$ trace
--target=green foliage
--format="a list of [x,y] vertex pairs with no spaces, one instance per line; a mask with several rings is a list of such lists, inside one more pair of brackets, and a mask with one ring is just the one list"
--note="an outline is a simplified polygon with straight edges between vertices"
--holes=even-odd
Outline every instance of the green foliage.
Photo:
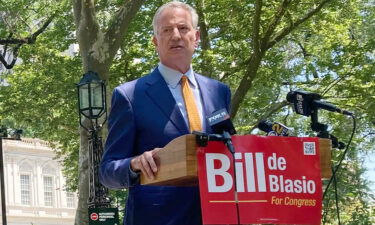
[[120,54],[114,59],[110,72],[110,89],[111,89],[120,84],[140,77],[150,72],[154,68],[158,61],[157,55],[152,43],[152,37],[153,33],[152,28],[152,23],[153,15],[156,10],[162,3],[158,4],[154,1],[147,1],[140,11],[137,13],[136,17],[132,22],[128,32],[125,37],[125,40],[119,50]]
[[[75,83],[81,72],[81,64],[79,58],[75,57],[73,58],[62,55],[60,51],[47,49],[42,44],[38,49],[38,57],[31,57],[29,61],[24,60],[22,64],[16,67],[13,74],[8,75],[6,79],[10,86],[2,86],[0,90],[0,100],[2,103],[2,114],[13,119],[15,124],[19,127],[31,128],[32,132],[31,135],[55,143],[55,147],[64,163],[67,176],[73,180],[77,179],[78,142],[77,105],[76,90]],[[28,54],[28,50],[34,51],[37,46],[24,47],[22,56]],[[76,182],[70,182],[73,187]]]
[[22,61],[11,73],[4,73],[0,75],[9,84],[0,87],[0,104],[1,110],[0,119],[7,121],[14,128],[24,128],[26,136],[40,138],[51,142],[56,150],[58,158],[64,166],[64,174],[68,177],[68,189],[76,190],[78,175],[77,167],[79,142],[78,137],[77,111],[76,107],[77,103],[75,84],[81,75],[81,62],[79,57],[72,57],[64,53],[75,40],[72,34],[74,29],[70,10],[69,1],[20,1],[10,1],[2,5],[7,23],[0,27],[2,34],[1,39],[5,39],[12,32],[14,38],[24,38],[37,30],[39,22],[56,12],[58,16],[53,21],[53,25],[38,37],[36,44],[23,46],[19,55]]
[[126,200],[128,196],[128,193],[126,189],[124,190],[110,190],[109,193],[111,197],[112,203],[114,205],[117,207],[118,207],[120,220],[120,224],[123,224],[123,221],[122,221],[124,217],[125,207]]

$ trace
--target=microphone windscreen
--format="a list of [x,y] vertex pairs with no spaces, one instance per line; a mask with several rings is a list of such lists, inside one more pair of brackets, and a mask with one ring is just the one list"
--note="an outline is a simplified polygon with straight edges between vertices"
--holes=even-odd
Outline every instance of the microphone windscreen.
[[207,117],[208,122],[214,134],[221,134],[225,131],[232,135],[237,133],[235,129],[228,113],[226,110],[227,109],[221,109],[217,111],[216,111],[211,115]]
[[271,131],[272,131],[272,123],[268,121],[264,120],[260,121],[258,124],[258,128],[263,131],[267,133]]

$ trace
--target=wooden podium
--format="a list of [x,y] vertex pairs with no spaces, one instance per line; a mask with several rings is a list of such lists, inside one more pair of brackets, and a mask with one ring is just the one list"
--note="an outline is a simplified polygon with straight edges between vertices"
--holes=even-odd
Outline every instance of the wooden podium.
[[[197,148],[195,135],[190,134],[179,137],[173,140],[165,146],[162,150],[158,152],[158,157],[160,157],[160,167],[154,180],[149,179],[141,174],[141,185],[160,185],[183,186],[194,186],[198,185],[197,161],[196,156],[196,148]],[[321,175],[322,179],[328,179],[332,176],[331,167],[331,149],[332,147],[330,139],[323,139],[319,139]]]

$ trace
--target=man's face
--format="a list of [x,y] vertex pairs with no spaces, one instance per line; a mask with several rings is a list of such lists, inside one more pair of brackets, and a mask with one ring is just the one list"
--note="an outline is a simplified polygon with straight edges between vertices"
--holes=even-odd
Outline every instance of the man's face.
[[197,46],[199,39],[199,32],[193,28],[191,16],[189,12],[183,9],[179,8],[170,8],[164,10],[157,21],[157,34],[154,36],[153,41],[157,49],[159,56],[161,62],[167,66],[168,66],[176,70],[175,65],[179,64],[178,68],[190,66],[191,61],[194,51]]

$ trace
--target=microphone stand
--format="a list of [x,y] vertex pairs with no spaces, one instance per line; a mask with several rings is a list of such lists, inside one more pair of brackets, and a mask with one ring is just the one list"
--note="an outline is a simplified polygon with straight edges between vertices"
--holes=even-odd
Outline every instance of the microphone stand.
[[222,135],[224,140],[223,141],[226,146],[227,146],[228,150],[232,153],[233,157],[234,160],[234,158],[235,150],[233,145],[232,142],[230,133],[227,131],[223,131],[223,135]]
[[223,131],[223,135],[217,134],[209,134],[196,131],[191,132],[196,135],[196,139],[197,143],[200,147],[206,147],[208,143],[208,141],[222,141],[226,146],[232,155],[232,160],[234,171],[234,189],[235,187],[234,194],[235,202],[236,206],[237,222],[238,225],[240,224],[239,203],[238,199],[237,182],[236,170],[235,161],[235,149],[232,142],[230,133],[227,131]]
[[220,141],[224,143],[227,147],[230,152],[231,152],[233,156],[235,152],[235,150],[232,142],[230,133],[224,130],[222,135],[218,134],[209,134],[201,132],[195,131],[193,131],[192,134],[196,135],[196,141],[200,147],[206,147],[208,143],[208,141]]
[[318,121],[318,111],[317,109],[313,109],[311,113],[311,129],[316,132],[318,132],[317,137],[331,139],[333,148],[343,149],[345,148],[345,144],[342,142],[338,141],[338,138],[331,134],[327,131],[328,126],[319,122]]

